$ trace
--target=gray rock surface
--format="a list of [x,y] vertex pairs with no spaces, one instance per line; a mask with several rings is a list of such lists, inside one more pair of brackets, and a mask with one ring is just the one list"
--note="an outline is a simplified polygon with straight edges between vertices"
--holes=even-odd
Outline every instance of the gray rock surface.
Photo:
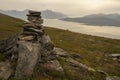
[[5,80],[10,79],[8,78],[12,75],[13,71],[11,68],[11,65],[9,61],[4,61],[6,62],[0,62],[0,78],[4,79]]
[[93,68],[87,66],[71,58],[67,59],[67,61],[71,63],[72,63],[73,66],[85,69],[89,71],[92,71],[94,72],[97,71]]
[[49,61],[45,63],[44,63],[40,66],[44,69],[46,69],[50,71],[56,71],[63,72],[64,71],[60,64],[58,60],[52,60],[50,61]]
[[53,50],[54,46],[54,45],[49,36],[47,35],[43,35],[41,39],[41,43],[44,48],[49,51]]
[[15,74],[15,78],[18,79],[24,78],[32,76],[34,69],[38,59],[38,57],[40,54],[41,45],[38,43],[33,43],[25,41],[19,41],[19,47],[18,51],[19,49],[18,53],[19,51],[18,55],[19,53],[18,58],[18,64],[16,68]]
[[105,80],[120,80],[120,78],[116,76],[109,76],[105,78],[107,79]]
[[6,52],[13,48],[17,43],[18,39],[18,36],[16,35],[14,35],[12,36],[7,39],[0,42],[0,53]]
[[[47,75],[46,70],[48,70],[52,72],[56,71],[59,72],[63,72],[63,69],[60,64],[56,57],[53,55],[51,54],[54,53],[53,48],[54,50],[54,46],[49,36],[44,34],[44,29],[42,25],[41,24],[42,22],[38,22],[43,20],[41,19],[40,14],[42,13],[34,11],[29,11],[28,18],[29,22],[27,23],[25,23],[23,32],[19,37],[19,41],[17,42],[18,44],[18,60],[15,73],[14,78],[17,79],[23,79],[23,78],[25,79],[35,75],[36,74],[41,74],[41,68]],[[40,24],[39,26],[38,23]]]
[[68,53],[64,50],[60,48],[55,47],[54,49],[55,55],[62,57],[69,57]]

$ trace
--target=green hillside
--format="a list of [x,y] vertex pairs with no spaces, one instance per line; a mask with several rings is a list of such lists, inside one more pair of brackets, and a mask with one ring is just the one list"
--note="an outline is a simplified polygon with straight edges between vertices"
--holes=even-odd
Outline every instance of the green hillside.
[[5,38],[15,33],[16,33],[20,32],[22,28],[21,27],[21,26],[23,22],[23,21],[16,18],[13,18],[9,16],[5,15],[4,15],[0,13],[0,40]]
[[[114,61],[106,56],[107,54],[111,54],[120,53],[120,40],[104,38],[103,37],[99,37],[88,35],[77,33],[71,32],[66,30],[62,30],[53,28],[46,27],[46,32],[51,38],[55,45],[55,46],[63,48],[63,49],[69,51],[67,52],[73,53],[80,54],[81,58],[78,59],[78,57],[76,60],[89,66],[97,70],[103,70],[109,74],[110,75],[115,76],[119,76],[120,78],[120,66],[119,62],[115,61]],[[1,40],[8,37],[9,36],[15,33],[19,33],[21,31],[22,23],[24,22],[18,19],[14,18],[1,14],[0,15],[0,38]],[[80,76],[82,77],[86,77],[87,78],[85,74],[84,76]],[[72,54],[70,56],[74,58]],[[101,79],[95,79],[98,80],[103,80]],[[81,74],[83,73],[81,69]],[[89,79],[84,79],[84,80],[88,80]],[[61,63],[62,65],[62,60]],[[98,78],[97,76],[96,78]],[[46,80],[48,80],[47,78]]]
[[55,29],[51,28],[47,28],[46,31],[49,34],[56,46],[60,47],[70,52],[75,52],[80,54],[81,55],[81,59],[76,59],[79,61],[89,66],[99,70],[100,69],[101,69],[107,72],[111,75],[116,75],[120,76],[120,72],[119,74],[120,68],[119,69],[120,64],[116,61],[114,61],[108,58],[106,55],[111,54],[120,53],[120,40],[111,39],[99,37],[88,35],[76,33],[64,30]]

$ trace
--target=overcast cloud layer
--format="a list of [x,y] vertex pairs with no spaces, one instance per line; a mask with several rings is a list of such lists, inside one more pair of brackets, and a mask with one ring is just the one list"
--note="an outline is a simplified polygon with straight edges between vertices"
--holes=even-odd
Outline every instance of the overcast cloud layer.
[[38,10],[38,11],[48,9],[55,11],[61,12],[66,14],[69,15],[77,16],[89,14],[102,13],[120,13],[120,0],[0,0],[0,9],[5,10],[23,10],[27,9]]

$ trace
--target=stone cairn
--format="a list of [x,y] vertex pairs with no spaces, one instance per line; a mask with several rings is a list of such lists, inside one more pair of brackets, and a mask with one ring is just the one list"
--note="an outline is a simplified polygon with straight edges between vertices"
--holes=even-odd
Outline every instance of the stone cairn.
[[[17,61],[18,65],[16,66],[15,77],[14,75],[15,79],[29,78],[30,77],[41,73],[41,70],[45,70],[41,67],[45,67],[42,65],[44,65],[48,66],[48,63],[47,62],[49,62],[53,56],[51,58],[50,54],[53,53],[54,46],[52,42],[51,41],[49,36],[45,35],[44,28],[42,25],[43,21],[43,19],[41,19],[41,12],[33,11],[29,11],[29,14],[26,16],[28,16],[28,20],[29,22],[24,23],[23,27],[23,31],[22,34],[20,34],[18,42],[19,47],[18,48],[18,63]],[[45,64],[47,63],[47,65]]]
[[[54,46],[49,36],[47,35],[45,35],[44,27],[42,26],[43,20],[42,18],[41,20],[41,12],[33,11],[30,10],[28,15],[28,22],[25,22],[23,26],[23,32],[19,35],[15,35],[11,37],[6,40],[2,41],[0,44],[0,53],[4,53],[2,54],[7,55],[7,58],[4,59],[6,59],[5,62],[1,63],[0,64],[0,78],[7,79],[13,78],[18,80],[18,79],[22,80],[23,79],[29,78],[35,76],[46,75],[47,70],[51,72],[56,71],[63,71],[62,67],[60,66],[59,62],[56,58],[54,54],[55,54],[54,50]],[[6,53],[8,54],[3,54]],[[18,65],[13,65],[16,64]],[[3,66],[6,65],[8,66]],[[4,68],[6,69],[3,69]]]
[[29,14],[27,15],[28,17],[28,21],[30,22],[26,22],[23,26],[24,28],[23,32],[19,38],[21,40],[34,41],[38,39],[40,38],[38,37],[42,37],[40,36],[44,35],[44,29],[42,25],[41,25],[43,22],[43,18],[42,20],[40,14],[41,16],[41,12],[33,11],[29,11]]

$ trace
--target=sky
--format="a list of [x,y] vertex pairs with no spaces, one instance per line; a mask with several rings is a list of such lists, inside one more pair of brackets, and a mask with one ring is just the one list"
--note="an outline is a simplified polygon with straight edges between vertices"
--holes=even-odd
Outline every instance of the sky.
[[70,16],[78,16],[92,14],[103,13],[107,14],[112,13],[120,13],[120,0],[0,0],[0,9],[5,10],[23,10],[28,9],[35,10],[39,11],[48,9],[51,10],[59,12],[61,12]]

